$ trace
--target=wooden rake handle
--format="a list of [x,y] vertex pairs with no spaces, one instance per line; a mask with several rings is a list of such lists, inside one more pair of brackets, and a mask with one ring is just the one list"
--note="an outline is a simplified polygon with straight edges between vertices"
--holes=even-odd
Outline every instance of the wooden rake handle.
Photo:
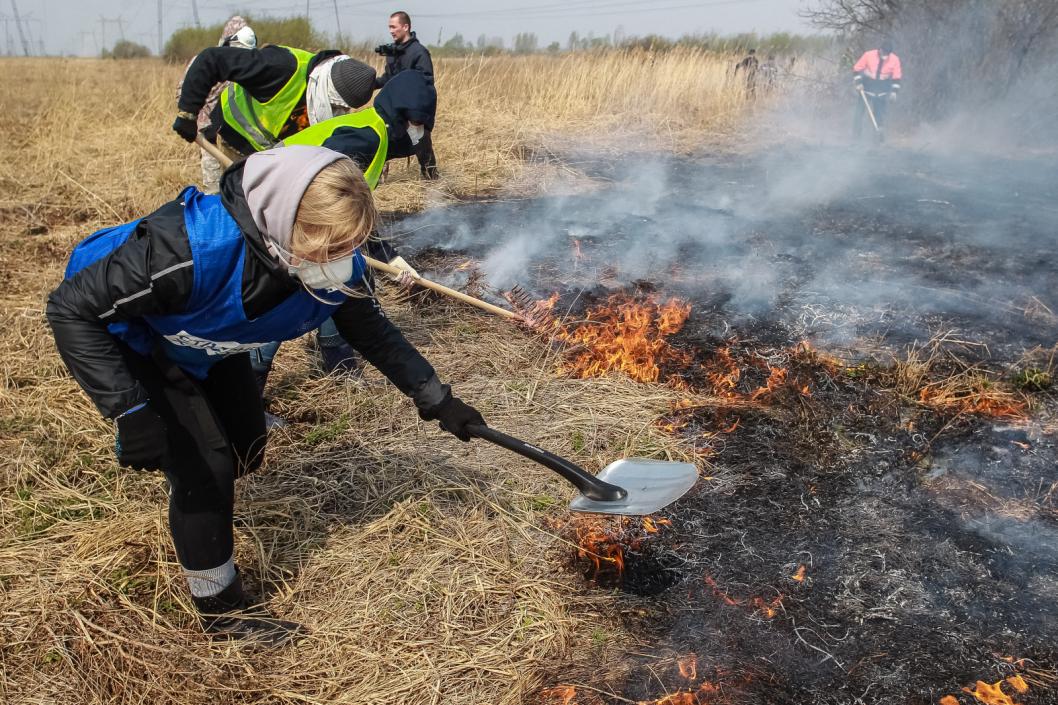
[[[407,272],[411,279],[419,285],[494,314],[516,321],[524,321],[523,317],[513,312],[455,290],[412,273]],[[392,275],[397,276],[407,271],[364,255],[365,262],[374,269]]]
[[[458,300],[499,316],[524,323],[523,317],[515,313],[424,278],[416,274],[408,273],[412,280],[421,286]],[[194,142],[226,168],[232,165],[232,160],[214,145],[208,142],[200,132]],[[398,277],[404,270],[384,262],[365,256],[366,263],[373,269]]]

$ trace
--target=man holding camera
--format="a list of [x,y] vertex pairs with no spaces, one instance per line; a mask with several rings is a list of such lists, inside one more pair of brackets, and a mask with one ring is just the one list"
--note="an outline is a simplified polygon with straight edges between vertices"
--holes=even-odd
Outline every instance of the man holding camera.
[[[397,74],[406,70],[416,70],[421,72],[430,86],[434,86],[434,73],[431,56],[428,50],[417,38],[415,32],[411,31],[411,18],[405,11],[396,11],[389,18],[389,32],[394,42],[376,48],[375,52],[386,57],[384,71],[376,80],[376,87],[380,88]],[[421,176],[425,179],[436,179],[439,175],[432,145],[431,130],[427,129],[417,145],[415,153],[420,165]]]

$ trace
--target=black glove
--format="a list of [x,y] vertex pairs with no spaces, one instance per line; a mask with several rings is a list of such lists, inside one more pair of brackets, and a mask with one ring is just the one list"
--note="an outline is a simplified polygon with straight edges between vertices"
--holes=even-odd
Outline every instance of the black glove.
[[172,128],[181,138],[190,143],[194,142],[198,133],[197,121],[183,116],[184,115],[178,115],[173,124]]
[[162,462],[168,448],[168,441],[164,419],[146,403],[145,405],[126,412],[117,418],[116,452],[120,466],[141,470],[162,470]]
[[485,421],[479,412],[456,397],[449,391],[441,402],[428,409],[419,409],[419,415],[424,420],[438,420],[442,429],[452,434],[465,443],[472,439],[466,427],[473,424],[485,425]]

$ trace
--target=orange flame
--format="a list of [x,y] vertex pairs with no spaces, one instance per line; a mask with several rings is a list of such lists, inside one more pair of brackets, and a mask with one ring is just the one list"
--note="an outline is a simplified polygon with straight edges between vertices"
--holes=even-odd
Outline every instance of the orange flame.
[[1006,681],[1017,693],[1022,694],[1026,693],[1029,689],[1028,685],[1021,675],[1014,675],[1006,679]]
[[586,321],[569,329],[560,325],[555,337],[573,345],[574,350],[562,370],[579,378],[595,377],[618,371],[638,381],[657,382],[660,376],[660,366],[664,364],[689,364],[690,356],[674,349],[664,339],[680,330],[690,314],[691,306],[676,297],[663,304],[658,304],[653,298],[637,301],[627,296],[613,295],[603,305],[592,308],[585,314]]
[[977,681],[975,688],[972,690],[963,687],[963,691],[975,697],[978,701],[987,705],[1018,705],[1012,698],[1001,690],[1002,681],[991,684],[981,681]]
[[618,536],[613,532],[607,531],[601,524],[593,522],[579,525],[576,530],[576,538],[578,546],[577,558],[590,560],[594,566],[593,579],[597,578],[604,567],[609,567],[620,575],[624,569],[624,556],[623,547]]
[[735,389],[741,377],[741,371],[731,355],[729,346],[717,350],[713,358],[707,366],[707,377],[714,388],[716,394],[720,396],[732,397],[737,396]]
[[800,564],[796,572],[791,577],[791,579],[798,582],[802,582],[805,580],[806,572],[806,565]]
[[938,701],[938,705],[961,705],[954,696],[948,695],[943,697]]
[[764,385],[752,393],[751,400],[756,401],[772,393],[785,383],[788,371],[784,368],[769,367],[769,377]]
[[940,388],[927,386],[919,389],[919,403],[939,410],[1001,418],[1024,418],[1027,412],[1025,404],[1002,393],[992,392],[982,387],[965,392],[950,393]]

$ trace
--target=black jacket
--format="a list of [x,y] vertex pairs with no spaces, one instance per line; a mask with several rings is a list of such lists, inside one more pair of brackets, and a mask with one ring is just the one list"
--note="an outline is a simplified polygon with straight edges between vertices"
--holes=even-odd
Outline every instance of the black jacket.
[[[113,418],[148,398],[145,391],[124,363],[117,339],[108,332],[106,325],[145,316],[180,312],[190,297],[194,280],[193,266],[179,266],[193,261],[183,218],[183,202],[173,200],[140,221],[133,236],[114,252],[62,282],[48,297],[46,313],[62,357],[71,373],[105,417]],[[374,296],[350,297],[331,315],[342,337],[422,409],[439,404],[447,390],[436,377],[433,368],[386,317]],[[242,186],[242,161],[227,171],[221,181],[221,201],[243,231],[248,251],[242,275],[243,304],[247,318],[259,317],[296,291],[301,286],[268,252],[247,206]],[[102,322],[99,317],[112,309],[116,311]]]
[[[198,54],[186,73],[178,102],[178,110],[197,115],[215,84],[231,81],[240,85],[257,101],[266,102],[275,96],[296,72],[297,60],[291,52],[277,45],[267,45],[260,49],[248,49],[233,47],[209,47]],[[246,155],[252,154],[255,150],[238,132],[225,124],[219,100],[211,116],[212,126],[229,145]],[[305,111],[304,95],[279,137],[282,138],[298,130],[297,117]],[[316,54],[307,66],[309,74],[322,61],[340,54],[339,50],[326,50]]]
[[433,130],[435,120],[437,100],[436,90],[419,71],[406,71],[397,75],[382,88],[375,97],[373,106],[387,126],[389,145],[387,152],[387,159],[413,156],[417,151],[407,134],[408,121],[412,121],[423,124],[427,131]]
[[376,87],[381,87],[400,72],[412,69],[420,71],[426,79],[429,85],[434,86],[434,71],[430,54],[427,48],[418,41],[415,32],[411,32],[409,38],[402,44],[396,45],[396,54],[392,56],[387,56],[384,71],[376,80]]

